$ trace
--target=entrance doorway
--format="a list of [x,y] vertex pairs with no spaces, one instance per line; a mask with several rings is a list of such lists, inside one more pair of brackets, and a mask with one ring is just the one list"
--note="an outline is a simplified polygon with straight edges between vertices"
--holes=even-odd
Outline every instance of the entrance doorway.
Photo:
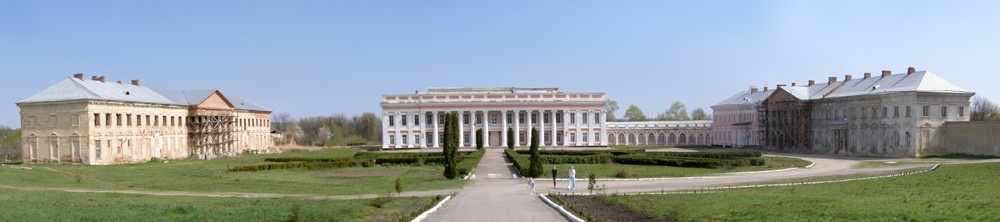
[[503,146],[501,143],[501,138],[502,136],[500,132],[489,132],[489,147],[496,147]]

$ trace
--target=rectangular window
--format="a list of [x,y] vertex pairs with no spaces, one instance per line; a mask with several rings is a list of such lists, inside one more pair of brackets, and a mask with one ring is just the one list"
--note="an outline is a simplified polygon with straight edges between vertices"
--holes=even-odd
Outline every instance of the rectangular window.
[[537,124],[538,120],[537,122],[538,115],[535,115],[535,113],[531,113],[529,114],[530,116],[530,120],[532,124]]
[[431,113],[427,113],[426,116],[426,125],[432,125],[433,123],[433,114]]
[[601,138],[599,133],[594,133],[594,141],[597,142],[601,142]]
[[[440,114],[438,115],[437,124],[440,125],[444,125],[445,120],[445,116],[444,114]],[[442,137],[443,139],[443,136]]]
[[507,114],[506,117],[506,123],[509,124],[513,124],[513,116],[511,114]]
[[877,111],[875,107],[871,107],[870,110],[872,118],[877,118],[878,116]]
[[577,134],[575,133],[571,133],[570,142],[576,142],[576,138]]
[[965,116],[964,114],[965,110],[964,112],[964,106],[959,106],[958,109],[958,115],[959,117],[963,117]]
[[595,113],[594,116],[594,122],[595,124],[599,124],[601,122],[600,113]]
[[470,139],[470,133],[466,132],[467,133],[463,133],[464,137],[464,143],[469,144],[471,140]]
[[160,118],[157,114],[157,116],[154,116],[154,126],[160,126]]
[[401,135],[402,143],[402,145],[407,145],[408,143],[408,136],[406,135]]
[[906,147],[909,147],[910,145],[911,136],[910,132],[905,132],[905,139],[906,139],[905,143]]
[[941,117],[946,118],[947,116],[948,107],[946,105],[942,105],[941,108]]
[[407,126],[407,115],[401,115],[401,125],[403,126]]
[[901,115],[900,114],[899,106],[894,106],[894,113],[893,117],[896,118],[897,118]]
[[389,144],[391,145],[395,145],[396,141],[395,143],[395,135],[389,135]]
[[395,120],[394,115],[391,115],[387,118],[389,118],[388,122],[389,126],[394,126],[395,124]]
[[550,114],[548,113],[544,113],[543,118],[543,123],[546,124],[550,123]]
[[95,140],[95,155],[97,159],[100,159],[101,157],[101,141],[99,140]]
[[588,115],[588,113],[582,113],[582,120],[583,118],[582,123],[584,124],[588,124],[589,120]]
[[170,117],[170,126],[177,126],[176,121],[176,117],[172,117],[174,116]]
[[556,122],[557,124],[561,124],[563,122],[562,118],[562,113],[558,113],[554,114],[556,115]]
[[499,122],[498,115],[496,114],[491,114],[490,117],[490,124],[495,125],[497,125]]
[[524,124],[525,120],[525,116],[521,114],[518,114],[518,123],[520,124]]
[[131,120],[132,114],[126,114],[126,126],[132,126],[132,118]]
[[583,133],[582,138],[582,142],[588,142],[588,134],[590,133]]
[[426,133],[425,139],[426,138],[425,144],[433,145],[433,134],[431,133]]
[[463,115],[463,124],[469,124],[470,120],[470,119],[469,115]]
[[123,125],[122,116],[121,114],[116,114],[116,120],[117,126],[121,126]]
[[94,126],[100,126],[100,114],[96,113],[94,115]]
[[906,106],[905,109],[905,117],[911,117],[911,108],[910,106]]
[[888,110],[887,108],[889,107],[883,107],[882,112],[882,118],[887,118],[888,116]]
[[162,116],[162,125],[165,126],[169,126],[167,125],[168,123],[167,119],[168,117],[166,116]]
[[414,135],[414,138],[415,144],[420,144],[421,140],[419,139],[421,138],[420,135]]
[[922,108],[922,116],[925,117],[929,117],[930,115],[930,106],[928,105],[924,105]]
[[414,116],[414,125],[417,126],[420,124],[420,118],[419,120],[420,115],[416,114]]
[[519,132],[518,136],[519,143],[525,143],[526,137],[524,132]]
[[473,115],[475,115],[475,124],[480,125],[482,124],[482,115],[481,115],[477,113]]
[[138,126],[142,126],[142,115],[136,115],[136,125]]
[[146,115],[145,118],[146,122],[145,124],[146,126],[150,126],[150,115]]
[[575,120],[576,116],[575,118],[575,113],[570,113],[570,124],[575,124],[576,122]]

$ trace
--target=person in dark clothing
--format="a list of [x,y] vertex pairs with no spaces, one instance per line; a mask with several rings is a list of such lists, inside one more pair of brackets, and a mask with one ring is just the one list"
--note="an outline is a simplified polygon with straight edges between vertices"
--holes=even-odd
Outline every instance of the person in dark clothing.
[[553,188],[557,187],[556,186],[556,180],[558,172],[558,171],[556,166],[553,166],[551,171],[553,182]]

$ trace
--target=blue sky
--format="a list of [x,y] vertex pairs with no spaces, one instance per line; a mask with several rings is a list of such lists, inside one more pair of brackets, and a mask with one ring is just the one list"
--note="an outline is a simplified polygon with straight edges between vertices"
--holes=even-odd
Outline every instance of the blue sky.
[[899,74],[909,66],[934,72],[960,86],[995,100],[1000,100],[1000,87],[995,87],[1000,66],[1000,6],[998,1],[1,1],[0,6],[0,75],[6,81],[0,81],[0,124],[19,126],[17,102],[74,73],[106,75],[111,80],[139,79],[147,86],[177,89],[220,89],[225,94],[243,97],[276,111],[299,117],[343,113],[378,112],[381,94],[408,93],[430,87],[489,86],[559,87],[567,91],[605,92],[623,108],[635,103],[650,117],[665,110],[675,99],[686,103],[689,109],[711,105],[753,85],[759,86],[824,79],[829,76],[855,75],[889,69]]

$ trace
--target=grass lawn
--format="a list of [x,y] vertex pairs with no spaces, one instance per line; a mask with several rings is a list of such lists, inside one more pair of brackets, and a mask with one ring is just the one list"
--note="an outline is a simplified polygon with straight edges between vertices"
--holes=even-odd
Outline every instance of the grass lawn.
[[434,165],[418,166],[379,166],[368,168],[345,168],[316,170],[296,169],[253,172],[228,172],[226,167],[241,165],[262,163],[264,158],[273,157],[352,157],[359,149],[329,149],[318,151],[303,151],[274,154],[253,154],[236,157],[207,160],[172,160],[167,163],[151,163],[101,166],[41,164],[23,164],[34,170],[20,170],[0,167],[0,185],[27,187],[48,187],[81,188],[116,190],[120,189],[141,190],[220,192],[238,192],[294,194],[341,195],[385,193],[394,190],[396,175],[400,176],[404,186],[404,191],[412,191],[457,188],[464,184],[464,180],[447,180],[442,175],[443,167]]
[[[729,168],[718,168],[714,169],[706,168],[677,167],[669,166],[635,165],[626,165],[614,163],[610,164],[557,164],[559,171],[561,177],[565,177],[569,170],[571,165],[576,169],[578,178],[585,178],[591,173],[595,173],[597,178],[653,178],[676,177],[700,176],[723,173],[754,171],[772,170],[796,167],[805,167],[812,163],[802,159],[783,157],[772,157],[766,156],[762,158],[768,159],[767,165],[761,166],[753,166]],[[544,174],[547,177],[551,176],[550,171],[553,164],[543,164]],[[618,174],[623,170],[628,171],[627,176],[622,176]]]
[[80,193],[44,191],[25,191],[0,188],[0,217],[0,221],[292,221],[297,207],[298,221],[400,221],[408,221],[428,207],[436,203],[433,197],[412,197],[394,198],[380,207],[374,199],[350,200],[311,200],[288,198],[216,198],[194,197],[165,197],[140,195]]
[[729,190],[715,193],[696,194],[619,196],[613,195],[597,196],[602,199],[625,205],[631,210],[644,213],[667,221],[757,221],[761,220],[776,221],[856,220],[875,221],[1000,221],[1000,173],[1000,163],[984,163],[982,164],[944,165],[937,170],[926,173],[883,179],[812,185]]

